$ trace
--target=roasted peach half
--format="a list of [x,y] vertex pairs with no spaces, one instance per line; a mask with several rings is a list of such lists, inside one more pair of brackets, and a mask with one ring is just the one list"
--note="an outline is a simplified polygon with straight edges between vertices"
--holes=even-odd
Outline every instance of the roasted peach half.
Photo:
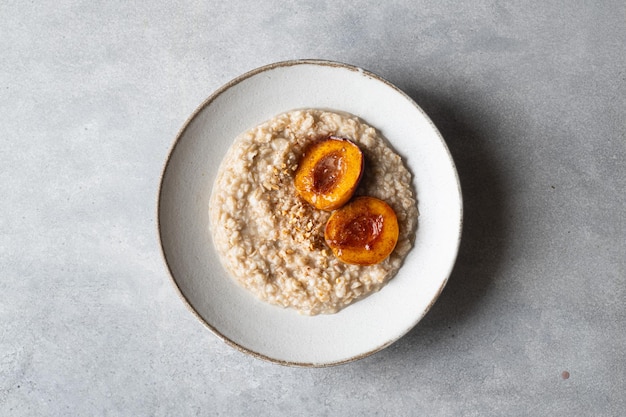
[[394,249],[398,241],[399,229],[396,213],[387,203],[379,199],[372,197],[359,197],[332,213],[325,227],[325,239],[327,244],[338,258],[345,263],[360,265],[373,265],[381,262],[387,258]]
[[359,147],[349,140],[331,136],[326,139],[314,143],[307,148],[302,156],[295,174],[294,184],[297,192],[303,199],[318,209],[330,211],[342,206],[351,198],[362,176],[364,161],[363,155]]

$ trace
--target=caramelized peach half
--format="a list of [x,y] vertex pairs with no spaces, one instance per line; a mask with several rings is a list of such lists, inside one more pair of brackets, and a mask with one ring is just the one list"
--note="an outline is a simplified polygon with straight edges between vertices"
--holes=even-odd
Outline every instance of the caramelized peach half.
[[364,160],[361,150],[352,141],[332,136],[326,139],[314,143],[307,148],[301,159],[295,174],[294,184],[297,192],[302,198],[318,209],[330,211],[342,206],[351,198],[362,176]]
[[397,244],[399,232],[397,217],[393,209],[385,201],[372,197],[363,196],[356,198],[351,202],[332,213],[325,227],[325,239],[327,244],[338,258],[345,263],[360,265],[373,265],[381,262],[389,256]]

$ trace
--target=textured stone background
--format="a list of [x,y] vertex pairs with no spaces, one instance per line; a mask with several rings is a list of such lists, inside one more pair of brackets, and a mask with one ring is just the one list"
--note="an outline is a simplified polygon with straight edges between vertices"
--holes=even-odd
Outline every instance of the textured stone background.
[[[131,416],[236,415],[276,416],[309,415],[621,416],[626,414],[626,215],[626,5],[622,0],[597,2],[567,1],[308,1],[148,2],[63,0],[38,2],[0,2],[0,332],[0,416],[126,415]],[[155,204],[161,169],[177,131],[202,100],[227,81],[244,72],[272,62],[297,58],[323,58],[351,63],[380,74],[408,92],[430,115],[446,138],[458,166],[464,193],[466,225],[458,262],[442,297],[423,321],[405,337],[383,352],[354,363],[326,369],[295,369],[262,362],[231,349],[206,330],[185,308],[170,282],[159,252],[155,222]]]

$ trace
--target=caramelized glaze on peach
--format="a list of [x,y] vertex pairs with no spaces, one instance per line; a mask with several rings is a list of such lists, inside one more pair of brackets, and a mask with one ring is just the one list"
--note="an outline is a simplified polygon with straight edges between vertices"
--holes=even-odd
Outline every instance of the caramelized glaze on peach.
[[364,196],[356,198],[351,202],[332,213],[325,227],[325,239],[327,244],[338,258],[345,263],[360,265],[373,265],[381,262],[389,256],[397,244],[399,232],[397,217],[393,209],[385,202],[377,198]]
[[352,196],[361,178],[363,170],[363,155],[358,146],[349,140],[331,136],[331,137],[314,143],[307,148],[301,159],[296,172],[294,182],[297,193],[305,200],[318,209],[331,211],[344,205]]

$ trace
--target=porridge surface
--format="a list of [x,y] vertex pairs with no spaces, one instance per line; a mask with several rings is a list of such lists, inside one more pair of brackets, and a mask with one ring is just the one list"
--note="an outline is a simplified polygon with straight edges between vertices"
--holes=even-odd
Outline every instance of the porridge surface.
[[[215,246],[225,267],[238,282],[262,300],[285,307],[293,308],[304,314],[333,313],[379,289],[395,274],[412,245],[418,217],[416,200],[411,189],[411,176],[398,155],[388,146],[375,129],[363,123],[355,116],[319,110],[299,110],[282,114],[238,136],[221,164],[212,192],[209,209],[211,229]],[[363,266],[345,264],[335,257],[324,241],[324,227],[331,213],[315,209],[296,195],[293,179],[301,155],[309,143],[330,135],[349,139],[359,146],[365,157],[363,177],[355,195],[368,195],[384,200],[395,210],[400,228],[397,246],[387,259],[377,265]]]

